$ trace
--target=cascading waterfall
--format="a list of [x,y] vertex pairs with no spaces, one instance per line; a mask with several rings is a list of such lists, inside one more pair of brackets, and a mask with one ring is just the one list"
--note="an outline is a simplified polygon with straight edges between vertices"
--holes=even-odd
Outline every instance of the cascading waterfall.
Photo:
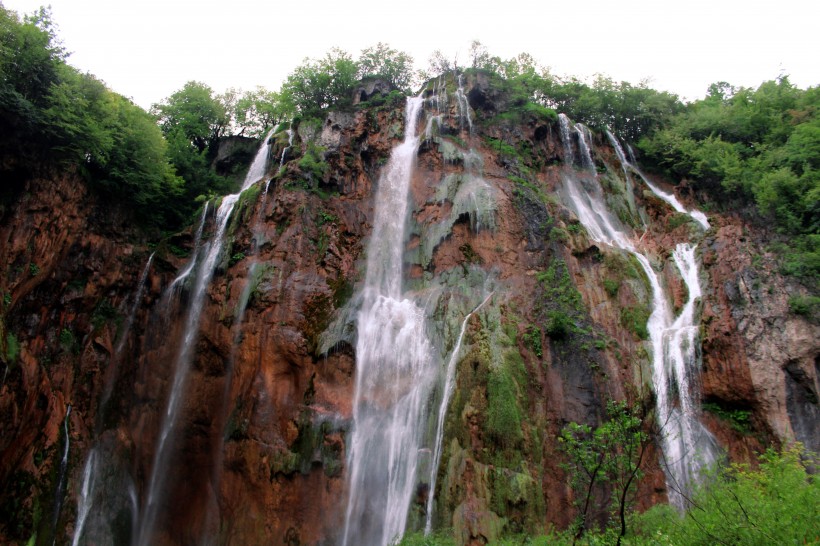
[[[701,295],[694,246],[684,243],[678,245],[673,253],[674,263],[679,270],[689,292],[688,301],[677,317],[673,317],[658,275],[653,269],[647,256],[636,249],[629,234],[608,211],[602,198],[603,193],[594,170],[587,168],[586,176],[567,170],[563,178],[563,190],[569,203],[593,240],[625,250],[635,256],[648,278],[652,289],[652,312],[647,323],[652,349],[653,383],[656,395],[658,419],[662,429],[662,450],[666,461],[665,470],[670,491],[670,502],[683,508],[685,495],[697,481],[701,469],[711,464],[717,459],[719,451],[715,440],[699,420],[695,377],[698,369],[698,331],[695,303]],[[585,133],[577,128],[573,132],[567,117],[561,113],[559,119],[566,162],[572,166],[572,134],[577,136],[581,153],[588,154],[589,147],[584,143]],[[616,149],[624,167],[640,172],[624,160],[619,145]],[[582,165],[593,165],[591,157],[582,159]],[[583,183],[578,179],[584,176]]]
[[94,446],[89,453],[84,466],[82,481],[77,506],[77,515],[74,534],[72,541],[72,546],[78,546],[80,540],[82,536],[85,525],[93,503],[93,495],[96,483],[95,480],[97,469],[97,446]]
[[[665,192],[650,181],[634,164],[632,160],[628,160],[619,141],[608,129],[606,132],[608,139],[612,145],[627,177],[629,171],[636,173],[655,195],[670,205],[677,212],[688,215],[698,222],[704,230],[708,230],[710,226],[707,217],[703,212],[696,210],[686,210],[675,195]],[[630,157],[634,156],[630,149]]]
[[461,349],[463,339],[469,319],[488,302],[495,292],[491,293],[463,319],[457,340],[447,364],[445,375],[445,382],[437,415],[435,436],[429,482],[429,490],[426,507],[425,535],[429,534],[432,530],[432,524],[433,506],[435,497],[436,479],[441,458],[445,418],[450,399],[454,390],[456,366]]
[[462,79],[462,75],[458,74],[458,86],[456,90],[456,96],[460,123],[463,130],[463,122],[466,118],[470,134],[472,134],[473,128],[470,111],[469,102],[464,91]]
[[[99,407],[95,436],[100,436],[102,424],[101,420],[102,410],[106,405],[111,395],[116,378],[120,360],[138,309],[142,300],[148,277],[155,253],[152,252],[143,269],[139,278],[136,290],[120,334],[120,338],[114,348],[110,365],[106,372],[106,380]],[[100,457],[98,453],[100,449],[100,443],[96,442],[89,452],[83,469],[82,482],[77,501],[77,516],[72,544],[76,546],[82,536],[86,521],[93,503],[99,469]]]
[[436,362],[426,332],[423,309],[403,294],[403,260],[409,201],[409,186],[419,142],[416,125],[423,102],[420,96],[407,100],[405,139],[394,150],[378,182],[373,229],[367,252],[367,262],[361,309],[357,316],[356,375],[353,408],[353,429],[349,439],[348,468],[348,498],[342,545],[385,545],[402,536],[405,530],[409,505],[414,493],[420,448],[425,427],[424,408],[436,378]]
[[69,420],[72,408],[70,404],[67,405],[66,414],[64,420],[64,443],[63,454],[60,462],[55,493],[55,501],[51,524],[52,536],[52,545],[56,544],[56,528],[62,508],[66,481],[66,474],[70,449]]
[[[216,214],[216,230],[205,252],[205,257],[198,269],[188,309],[182,341],[174,362],[174,375],[166,408],[162,420],[159,437],[146,492],[137,543],[141,545],[151,544],[152,536],[163,493],[161,489],[164,484],[171,454],[171,444],[176,430],[180,404],[185,393],[193,352],[197,339],[201,315],[204,306],[206,293],[222,253],[227,225],[234,207],[242,193],[265,174],[270,145],[269,138],[265,138],[262,143],[246,176],[240,192],[223,197]],[[180,279],[190,275],[194,267],[190,264],[171,285],[170,289],[174,289]],[[198,261],[196,252],[190,262]]]
[[[201,246],[201,240],[209,209],[210,202],[206,202],[203,208],[203,212],[194,239],[194,249],[192,253],[192,257],[186,265],[185,269],[176,277],[170,286],[166,291],[166,299],[169,299],[179,288],[183,286],[186,280],[195,268],[198,262],[198,258]],[[166,300],[166,308],[170,308],[169,307]]]

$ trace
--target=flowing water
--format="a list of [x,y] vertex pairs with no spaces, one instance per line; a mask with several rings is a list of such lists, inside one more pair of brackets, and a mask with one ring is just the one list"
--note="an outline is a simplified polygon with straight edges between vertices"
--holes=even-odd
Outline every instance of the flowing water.
[[456,365],[459,357],[463,339],[469,319],[487,303],[495,292],[488,295],[485,299],[466,316],[462,322],[460,331],[446,367],[444,388],[437,415],[435,436],[429,482],[429,491],[426,506],[425,536],[432,531],[432,520],[436,486],[436,480],[442,452],[444,426],[446,414],[455,385],[455,379]]
[[[701,296],[698,267],[695,257],[695,246],[688,243],[678,244],[672,254],[673,260],[688,290],[688,300],[676,318],[667,303],[668,298],[661,283],[661,277],[653,268],[648,257],[636,247],[633,236],[607,210],[603,197],[603,191],[595,173],[584,131],[572,127],[563,113],[559,118],[566,163],[574,167],[573,138],[577,139],[578,148],[584,156],[581,161],[584,170],[580,173],[568,168],[563,177],[564,196],[593,240],[624,250],[635,256],[648,278],[652,291],[652,311],[647,324],[652,352],[653,379],[661,437],[670,501],[678,507],[684,507],[684,497],[698,480],[701,469],[713,463],[718,458],[719,450],[713,437],[700,422],[697,383],[699,348],[696,302]],[[625,160],[619,144],[616,149],[627,177],[627,169],[641,173]],[[697,220],[698,210],[690,215]],[[610,142],[618,143],[610,133]]]
[[74,535],[72,541],[72,546],[77,546],[83,534],[84,528],[93,503],[93,495],[96,483],[95,481],[97,468],[97,445],[90,450],[84,466],[82,482],[79,494]]
[[[193,352],[197,339],[201,315],[205,301],[205,297],[215,270],[222,257],[226,228],[232,212],[242,192],[256,182],[265,174],[270,145],[269,139],[265,137],[249,169],[239,193],[224,196],[217,211],[215,220],[216,228],[210,242],[203,250],[205,257],[198,267],[193,289],[190,296],[182,341],[174,361],[174,373],[167,405],[162,418],[159,436],[146,492],[138,536],[138,544],[143,545],[151,544],[154,527],[164,493],[163,487],[167,474],[173,441],[175,437],[181,401],[185,394]],[[194,271],[199,252],[195,252],[190,263],[170,286],[171,291]]]
[[[153,262],[154,254],[152,252],[145,265],[139,278],[136,290],[112,356],[110,365],[106,371],[106,381],[99,406],[97,423],[95,429],[95,435],[99,436],[102,431],[102,411],[111,396],[116,379],[120,360],[138,309],[143,297],[149,271]],[[82,536],[89,513],[92,507],[99,471],[100,457],[98,453],[100,449],[99,441],[95,444],[89,452],[84,465],[81,485],[77,500],[77,515],[72,545],[76,546]]]
[[367,262],[361,309],[357,317],[356,374],[353,408],[353,429],[349,439],[348,468],[348,498],[342,545],[384,545],[403,535],[406,526],[409,505],[415,492],[419,453],[425,429],[424,408],[437,376],[432,347],[427,337],[424,310],[403,293],[403,261],[409,205],[409,187],[419,143],[416,124],[424,100],[419,97],[407,99],[405,140],[394,149],[378,183],[373,229],[367,252]]
[[[667,193],[651,182],[634,164],[634,160],[628,160],[619,141],[610,131],[606,131],[608,139],[615,150],[618,158],[622,165],[626,177],[629,179],[629,171],[633,172],[639,176],[655,195],[673,207],[674,210],[682,214],[687,214],[700,224],[704,230],[708,230],[710,226],[706,215],[702,212],[694,209],[687,211],[674,194]],[[630,149],[630,158],[633,155]]]
[[64,443],[63,452],[59,467],[57,478],[57,484],[55,492],[55,501],[51,524],[52,536],[52,545],[56,544],[57,532],[57,526],[62,508],[64,497],[66,478],[66,473],[68,466],[68,459],[70,451],[69,420],[72,408],[69,403],[66,412],[63,429],[64,435]]

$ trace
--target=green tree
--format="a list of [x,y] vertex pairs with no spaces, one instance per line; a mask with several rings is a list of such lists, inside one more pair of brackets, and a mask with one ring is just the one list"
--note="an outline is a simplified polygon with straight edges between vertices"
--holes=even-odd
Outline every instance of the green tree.
[[269,129],[293,115],[281,98],[279,93],[270,91],[260,86],[254,90],[244,92],[235,103],[233,110],[236,125],[248,136],[259,137],[264,136]]
[[619,546],[627,531],[627,517],[633,503],[634,490],[643,473],[641,467],[646,450],[649,444],[649,437],[643,430],[644,421],[638,410],[630,407],[624,402],[610,401],[607,405],[606,421],[594,429],[589,425],[570,423],[564,427],[559,438],[559,447],[568,457],[564,467],[570,477],[572,489],[575,493],[575,504],[579,511],[575,526],[577,540],[590,528],[590,520],[596,503],[605,502],[605,487],[611,490],[612,499],[601,508],[608,509],[617,517],[620,530],[617,541]]
[[0,154],[18,158],[29,157],[48,146],[42,135],[45,121],[42,116],[42,110],[46,105],[51,86],[59,80],[59,73],[65,59],[65,53],[56,38],[49,10],[41,8],[38,12],[21,19],[15,12],[5,9],[0,3],[0,124],[4,128],[0,135]]
[[191,145],[200,152],[204,151],[221,137],[227,134],[230,126],[230,118],[228,110],[223,102],[216,96],[211,88],[203,83],[189,80],[184,86],[162,102],[153,105],[151,111],[155,116],[164,135],[182,135],[189,140]]
[[362,50],[358,63],[358,77],[362,79],[372,77],[378,77],[386,80],[392,85],[404,91],[408,90],[413,79],[413,58],[406,53],[391,48],[386,44],[380,42],[374,46]]
[[338,48],[333,48],[324,58],[317,60],[306,58],[288,77],[281,89],[281,98],[288,107],[308,117],[318,116],[326,109],[332,107],[343,108],[350,105],[352,91],[357,79],[358,67],[349,54]]

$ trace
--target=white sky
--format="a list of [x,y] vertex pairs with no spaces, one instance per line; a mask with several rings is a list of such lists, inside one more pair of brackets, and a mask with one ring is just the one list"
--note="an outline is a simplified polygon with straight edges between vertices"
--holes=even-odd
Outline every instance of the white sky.
[[304,57],[321,57],[335,45],[358,57],[361,50],[380,41],[414,56],[417,68],[426,68],[429,55],[438,48],[451,58],[459,54],[460,65],[466,63],[468,43],[478,38],[492,54],[506,59],[526,50],[556,75],[574,75],[584,78],[600,73],[635,84],[648,77],[653,88],[675,92],[688,100],[703,97],[709,84],[718,81],[753,87],[782,73],[789,74],[792,82],[802,87],[820,85],[820,3],[816,0],[689,0],[685,2],[665,0],[505,0],[501,2],[442,0],[404,4],[388,0],[20,0],[0,0],[5,7],[23,15],[49,2],[65,47],[72,52],[69,62],[78,69],[95,74],[113,89],[146,108],[181,88],[189,80],[203,81],[220,93],[229,87],[251,89],[260,84],[274,91]]

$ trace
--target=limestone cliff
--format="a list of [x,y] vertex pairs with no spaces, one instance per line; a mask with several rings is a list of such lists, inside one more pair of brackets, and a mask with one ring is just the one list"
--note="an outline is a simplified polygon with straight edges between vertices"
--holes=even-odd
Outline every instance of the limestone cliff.
[[[429,495],[435,495],[433,526],[454,529],[461,543],[490,542],[501,530],[533,532],[569,523],[573,509],[556,437],[567,422],[598,423],[610,398],[651,404],[651,365],[644,331],[652,290],[630,256],[595,242],[558,196],[566,152],[554,114],[514,102],[499,83],[479,73],[459,84],[451,77],[428,83],[420,131],[424,133],[411,179],[410,237],[405,249],[405,283],[422,302],[435,351],[443,367],[455,346],[462,320],[489,295],[489,301],[468,320],[445,422],[442,457],[433,492],[421,477],[409,522],[423,528]],[[209,285],[169,454],[151,535],[152,544],[324,544],[337,540],[344,517],[347,440],[353,412],[356,322],[379,172],[404,131],[403,104],[377,86],[360,94],[354,111],[328,114],[319,124],[308,120],[273,135],[267,175],[241,195],[228,222],[224,249]],[[213,204],[190,229],[149,248],[71,174],[29,180],[1,223],[3,374],[0,402],[4,417],[0,430],[0,542],[69,544],[82,526],[81,544],[128,544],[138,540],[163,423],[194,287],[180,275],[217,230]],[[672,291],[672,307],[683,305],[686,289],[669,259],[675,243],[692,239],[703,267],[701,396],[706,424],[732,458],[749,459],[761,446],[798,439],[817,451],[819,326],[789,311],[788,298],[806,289],[778,274],[765,229],[732,214],[710,214],[706,233],[639,184],[629,184],[617,156],[604,135],[596,135],[592,155],[610,206],[633,231]],[[656,449],[639,492],[642,507],[666,499],[667,490]],[[704,196],[679,195],[690,206]],[[66,472],[60,462],[68,444]]]

